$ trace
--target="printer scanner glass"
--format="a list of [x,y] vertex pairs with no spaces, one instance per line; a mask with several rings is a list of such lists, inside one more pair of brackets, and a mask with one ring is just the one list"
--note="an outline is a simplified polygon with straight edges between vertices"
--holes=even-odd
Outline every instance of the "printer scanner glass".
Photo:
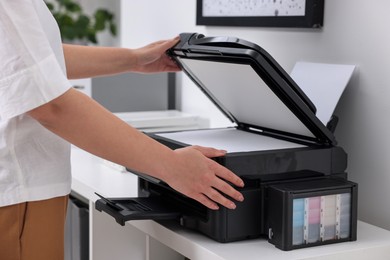
[[199,130],[165,133],[158,133],[157,135],[190,145],[198,145],[212,147],[219,149],[224,149],[230,153],[235,152],[243,152],[260,151],[281,149],[307,147],[306,146],[262,135],[258,135],[232,128],[227,128],[225,129],[219,129]]
[[315,137],[312,133],[274,93],[249,64],[240,64],[180,58],[180,61],[188,72],[202,84],[202,87],[225,112],[229,113],[239,122],[296,134],[311,137]]

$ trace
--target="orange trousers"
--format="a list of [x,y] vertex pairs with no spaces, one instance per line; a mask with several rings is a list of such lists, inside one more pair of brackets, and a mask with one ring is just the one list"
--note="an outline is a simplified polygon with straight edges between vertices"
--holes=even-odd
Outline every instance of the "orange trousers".
[[0,207],[0,260],[64,260],[64,229],[68,199],[68,196],[64,196],[46,200],[40,201],[27,202],[9,206]]

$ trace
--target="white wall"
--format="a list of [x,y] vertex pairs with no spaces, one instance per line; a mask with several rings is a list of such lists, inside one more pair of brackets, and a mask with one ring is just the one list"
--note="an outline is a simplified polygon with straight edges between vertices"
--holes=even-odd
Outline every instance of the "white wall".
[[[200,32],[210,36],[221,35],[236,36],[256,43],[268,51],[288,72],[297,60],[347,64],[356,64],[358,68],[336,111],[340,121],[336,134],[337,139],[349,154],[349,165],[348,170],[350,179],[359,183],[359,219],[390,229],[390,101],[390,36],[389,32],[390,18],[390,1],[384,0],[325,0],[325,24],[323,30],[252,28],[213,27],[195,26],[195,0],[122,0],[121,5],[121,14],[122,20],[121,41],[124,46],[136,47],[158,39],[172,37],[181,32]],[[182,104],[184,111],[211,117],[213,126],[225,125],[226,121],[203,95],[184,78]]]

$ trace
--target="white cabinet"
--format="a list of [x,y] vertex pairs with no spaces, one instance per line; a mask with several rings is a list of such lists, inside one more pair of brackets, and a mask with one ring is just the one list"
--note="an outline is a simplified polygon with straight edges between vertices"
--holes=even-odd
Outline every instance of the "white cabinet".
[[105,165],[102,160],[74,147],[72,151],[72,162],[73,178],[72,191],[89,200],[90,234],[90,260],[124,259],[139,260],[183,260],[187,258],[194,260],[234,260],[238,259],[291,260],[305,259],[322,260],[352,259],[359,260],[373,259],[378,260],[388,260],[390,253],[390,231],[385,230],[362,222],[358,222],[358,241],[302,249],[285,252],[278,249],[264,239],[257,239],[224,244],[212,240],[196,232],[181,227],[173,221],[161,223],[149,220],[129,221],[124,227],[117,224],[113,218],[107,214],[94,209],[94,202],[99,198],[93,193],[96,191],[108,197],[132,197],[137,196],[137,177],[131,173],[118,171]]

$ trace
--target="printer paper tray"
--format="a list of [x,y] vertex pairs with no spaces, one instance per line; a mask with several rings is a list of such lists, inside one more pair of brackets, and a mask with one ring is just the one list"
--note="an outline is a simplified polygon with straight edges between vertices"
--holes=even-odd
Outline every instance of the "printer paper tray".
[[115,218],[116,221],[121,225],[125,225],[125,222],[131,220],[142,220],[147,219],[154,220],[158,220],[175,219],[181,216],[180,212],[174,209],[165,201],[160,197],[150,197],[144,198],[120,198],[110,199],[104,198],[97,200],[95,204],[95,208],[99,211],[103,211]]

